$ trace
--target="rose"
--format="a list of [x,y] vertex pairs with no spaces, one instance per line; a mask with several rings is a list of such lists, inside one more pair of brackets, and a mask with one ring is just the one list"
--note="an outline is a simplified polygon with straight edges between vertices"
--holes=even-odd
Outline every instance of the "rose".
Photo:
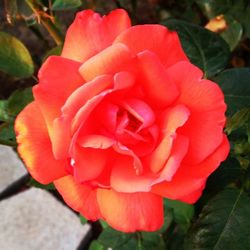
[[62,56],[50,56],[39,71],[39,83],[33,88],[34,100],[19,115],[15,124],[19,152],[32,176],[38,181],[44,184],[53,182],[67,204],[90,220],[104,219],[113,227],[119,230],[129,232],[140,230],[152,231],[160,228],[163,222],[163,197],[194,203],[200,196],[207,178],[227,156],[229,149],[228,141],[223,132],[226,107],[222,92],[215,83],[202,78],[202,71],[190,63],[182,49],[177,34],[160,25],[140,25],[131,27],[129,18],[124,10],[115,10],[103,18],[89,9],[77,14],[76,18],[67,33]]

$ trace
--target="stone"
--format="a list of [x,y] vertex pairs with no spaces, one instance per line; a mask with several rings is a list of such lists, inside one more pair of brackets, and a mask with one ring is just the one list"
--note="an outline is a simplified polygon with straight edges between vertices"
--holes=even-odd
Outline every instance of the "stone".
[[78,216],[67,207],[60,202],[48,192],[44,190],[35,188],[31,188],[0,202],[1,219],[0,226],[0,249],[9,250],[75,250],[85,236],[86,238],[90,232],[90,226],[87,224],[83,225],[81,224]]
[[7,146],[0,145],[0,192],[4,190],[6,187],[26,174],[27,172],[22,162],[19,158],[17,154],[11,147]]

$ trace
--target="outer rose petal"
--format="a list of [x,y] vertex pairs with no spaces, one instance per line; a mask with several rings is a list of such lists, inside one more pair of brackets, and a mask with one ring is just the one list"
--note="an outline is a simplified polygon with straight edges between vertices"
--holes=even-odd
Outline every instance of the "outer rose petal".
[[104,219],[113,227],[118,230],[125,232],[133,232],[138,230],[149,231],[154,231],[158,229],[162,226],[163,222],[163,206],[162,197],[151,193],[134,193],[130,194],[124,193],[119,193],[115,191],[111,190],[102,189],[98,189],[97,194],[97,198],[100,209]]
[[130,27],[131,23],[129,18],[126,12],[122,9],[113,10],[109,15],[101,17],[96,13],[91,10],[86,10],[78,13],[74,21],[69,28],[67,32],[63,50],[62,52],[62,56],[68,58],[78,61],[83,62],[92,56],[96,54],[105,48],[111,45],[114,39],[124,30]]
[[15,129],[17,136],[18,147],[18,151],[20,155],[24,161],[31,175],[38,181],[43,184],[47,184],[60,177],[67,175],[66,168],[68,164],[67,160],[56,161],[54,157],[52,151],[51,144],[46,126],[44,120],[40,111],[35,102],[32,102],[19,114],[16,120],[15,125]]
[[98,206],[96,194],[97,194],[97,190],[88,185],[84,184],[80,184],[75,181],[71,175],[69,175],[54,181],[54,183],[55,187],[62,196],[64,200],[70,207],[79,212],[86,218],[89,220],[96,220],[102,218],[102,216],[100,213],[99,206]]
[[34,97],[44,117],[50,133],[51,134],[53,120],[61,114],[61,108],[71,93],[85,82],[79,73],[78,70],[81,64],[61,57],[55,56],[50,56],[45,62],[40,70],[38,75],[39,79],[39,84],[33,87],[33,91]]
[[[186,173],[176,174],[174,177],[171,182],[164,181],[164,182],[154,185],[151,190],[154,193],[170,199],[178,199],[178,200],[185,196],[187,196],[192,193],[200,189],[204,186],[206,179],[207,178],[197,178],[191,177]],[[187,166],[183,166],[184,169]]]
[[180,62],[168,69],[167,68],[167,73],[171,79],[175,82],[179,90],[180,94],[176,102],[187,106],[191,113],[188,121],[178,132],[188,137],[190,141],[189,150],[184,160],[187,164],[191,165],[196,164],[202,161],[207,157],[221,144],[223,137],[223,129],[225,122],[225,114],[226,106],[224,100],[223,94],[219,87],[214,83],[208,80],[202,80],[202,71],[193,65],[187,62]]
[[172,181],[168,182],[164,182],[156,185],[152,187],[152,191],[155,193],[171,199],[178,199],[190,203],[194,203],[199,197],[205,185],[206,180],[209,175],[218,167],[221,162],[225,160],[228,154],[229,150],[229,143],[225,135],[224,136],[223,143],[218,147],[214,153],[201,163],[197,165],[187,166],[189,165],[182,165],[175,175]]
[[196,191],[193,192],[189,194],[179,198],[180,201],[185,202],[191,204],[195,203],[200,197],[202,194],[202,192],[205,187],[205,183],[204,181],[204,185],[200,186],[202,187]]
[[214,151],[212,155],[207,158],[201,163],[197,165],[193,165],[188,167],[192,176],[199,177],[203,176],[207,177],[214,171],[219,167],[220,163],[226,159],[228,155],[230,149],[230,145],[228,140],[226,136],[224,134],[223,139],[223,141],[219,147]]
[[177,33],[170,31],[165,27],[161,25],[157,25],[140,25],[134,26],[121,33],[115,40],[114,43],[123,43],[127,45],[134,54],[136,54],[145,50],[148,50],[155,53],[161,60],[165,67],[168,67],[180,61],[189,61],[185,54],[181,46]]

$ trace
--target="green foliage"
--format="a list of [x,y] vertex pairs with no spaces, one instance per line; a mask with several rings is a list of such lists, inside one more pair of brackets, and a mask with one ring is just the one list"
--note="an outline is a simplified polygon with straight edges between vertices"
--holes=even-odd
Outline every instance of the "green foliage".
[[30,87],[23,89],[14,91],[10,97],[6,100],[1,100],[0,103],[0,123],[0,136],[0,143],[12,146],[16,146],[15,137],[14,126],[14,122],[15,118],[22,109],[29,103],[33,100],[33,97],[32,92]]
[[178,224],[184,225],[185,224],[189,224],[194,215],[194,209],[193,205],[188,204],[180,201],[176,200],[165,199],[164,201],[166,206],[167,207],[172,209],[175,222]]
[[219,0],[221,1],[215,0],[196,0],[197,3],[205,15],[210,19],[219,15],[224,14],[231,16],[236,20],[240,22],[243,25],[244,31],[247,37],[250,37],[250,25],[249,27],[250,19],[250,2],[247,0]]
[[233,115],[231,119],[228,119],[226,128],[226,132],[229,134],[231,134],[233,131],[238,129],[242,127],[246,124],[249,124],[250,126],[250,107],[246,107],[238,111]]
[[237,68],[233,69],[229,69],[222,72],[217,76],[212,79],[217,83],[218,83],[222,90],[225,96],[225,100],[228,106],[227,113],[230,116],[241,109],[247,107],[249,107],[250,101],[250,86],[249,82],[250,76],[250,68],[243,68],[235,69]]
[[223,70],[226,66],[228,62],[230,52],[227,44],[220,36],[205,29],[197,25],[191,24],[187,22],[183,21],[170,19],[163,22],[169,29],[177,31],[179,35],[183,48],[189,58],[191,62],[203,70],[207,78],[214,75]]
[[241,24],[236,20],[229,16],[227,16],[225,17],[227,24],[227,26],[225,30],[220,34],[224,40],[228,43],[229,46],[231,51],[233,51],[239,43],[241,40],[243,33],[243,29]]
[[233,188],[231,189],[227,189],[220,193],[207,203],[207,204],[203,209],[198,219],[192,226],[186,240],[185,249],[192,250],[209,249],[220,250],[218,249],[241,250],[245,250],[250,248],[250,224],[248,220],[250,216],[250,198],[241,190]]
[[55,188],[53,184],[54,183],[52,183],[45,185],[42,184],[36,181],[35,179],[31,178],[28,184],[30,186],[43,189],[48,190],[55,190]]
[[230,157],[225,161],[224,161],[218,169],[209,177],[207,182],[206,189],[212,194],[217,192],[221,189],[229,185],[238,181],[241,177],[241,167],[239,162],[236,158]]
[[10,116],[14,117],[29,103],[33,100],[32,88],[26,88],[21,90],[17,90],[9,97],[8,102],[8,107],[7,109]]
[[4,32],[0,32],[0,70],[17,77],[28,77],[32,75],[34,71],[34,67],[32,59],[29,52],[22,42],[13,36],[9,34]]
[[65,10],[74,9],[82,5],[81,0],[55,0],[52,6],[52,10],[56,11]]

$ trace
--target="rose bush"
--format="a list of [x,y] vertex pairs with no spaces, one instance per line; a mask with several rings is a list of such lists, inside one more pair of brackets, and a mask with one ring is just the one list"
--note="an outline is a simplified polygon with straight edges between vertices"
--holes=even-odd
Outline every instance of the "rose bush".
[[65,42],[61,56],[50,56],[39,71],[39,83],[33,87],[34,100],[17,117],[15,125],[18,144],[18,150],[30,173],[36,180],[44,184],[53,182],[67,204],[90,220],[104,219],[113,227],[121,231],[130,232],[138,230],[152,231],[161,228],[163,221],[163,197],[180,200],[192,204],[200,197],[207,178],[227,156],[229,151],[229,142],[223,133],[226,106],[223,95],[217,84],[203,78],[203,72],[198,68],[191,64],[183,51],[177,34],[160,25],[143,25],[131,26],[130,19],[124,10],[118,9],[103,17],[89,9],[78,13],[73,23],[67,31]]

